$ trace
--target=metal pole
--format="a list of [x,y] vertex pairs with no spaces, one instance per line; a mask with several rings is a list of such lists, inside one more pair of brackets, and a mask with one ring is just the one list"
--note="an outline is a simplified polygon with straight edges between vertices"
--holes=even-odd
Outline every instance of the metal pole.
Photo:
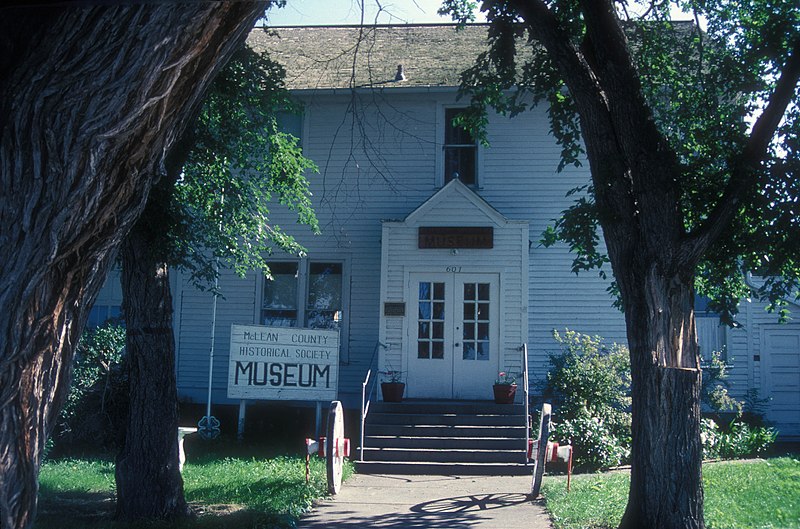
[[369,379],[371,375],[371,368],[366,375],[365,380],[362,384],[362,404],[361,409],[360,432],[360,461],[364,463],[364,456],[365,422],[367,409],[366,398],[366,386],[368,385]]
[[320,438],[321,431],[322,411],[322,404],[319,400],[316,403],[316,429],[315,427],[316,436],[315,434],[316,440]]
[[213,376],[214,354],[216,320],[218,289],[218,277],[219,273],[218,258],[215,261],[215,269],[214,294],[212,309],[211,341],[210,348],[209,365],[208,388],[206,417],[211,417],[211,410],[212,390]]
[[525,446],[526,454],[530,441],[530,430],[531,424],[529,406],[529,393],[528,356],[527,345],[525,342],[522,346],[523,358],[523,372],[524,394],[524,402],[525,424],[526,428],[525,433]]
[[238,417],[237,438],[238,441],[242,441],[244,436],[245,422],[246,402],[243,398],[239,402],[239,413]]

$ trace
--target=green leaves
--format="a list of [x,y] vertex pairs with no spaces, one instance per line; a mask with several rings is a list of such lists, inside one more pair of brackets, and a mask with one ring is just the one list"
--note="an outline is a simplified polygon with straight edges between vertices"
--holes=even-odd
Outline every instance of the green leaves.
[[[676,197],[677,203],[667,206],[677,211],[688,239],[714,221],[725,228],[715,231],[713,244],[707,245],[697,267],[697,291],[710,297],[725,321],[734,325],[738,298],[752,295],[767,301],[785,319],[785,302],[798,299],[800,239],[800,155],[800,99],[791,56],[800,53],[800,12],[792,2],[769,0],[742,2],[731,0],[680,0],[672,2],[632,2],[625,6],[625,13],[641,13],[621,22],[647,113],[666,145],[653,142],[654,153],[639,153],[623,174],[611,169],[623,158],[621,154],[596,156],[593,166],[595,185],[576,195],[574,203],[541,236],[545,247],[564,241],[576,255],[571,269],[576,272],[600,267],[608,261],[596,232],[603,222],[635,224],[642,215],[640,195],[653,190],[636,182],[640,175],[663,170],[662,166],[645,168],[643,159],[675,160],[672,179],[664,183],[664,196]],[[612,115],[616,112],[614,87],[604,76],[615,74],[607,66],[620,57],[594,56],[614,48],[593,43],[587,30],[593,11],[573,0],[534,2],[486,1],[482,7],[490,23],[488,49],[462,77],[462,90],[471,97],[473,116],[489,108],[512,115],[538,103],[547,102],[551,132],[562,149],[558,170],[581,163],[585,155],[582,133],[596,134],[597,130],[582,130],[573,93],[564,87],[571,74],[571,88],[585,97],[602,98]],[[781,120],[764,151],[752,152],[754,123],[777,93],[778,80],[785,74],[794,80],[795,90]],[[624,219],[621,211],[610,211],[608,200],[595,200],[597,192],[613,189],[615,201],[626,196],[635,205]],[[673,22],[670,8],[675,6],[708,24],[705,30],[690,22]],[[458,20],[466,20],[467,1],[446,1],[444,7]],[[743,274],[750,271],[767,278],[756,289],[746,284]],[[736,213],[718,222],[722,204]],[[545,53],[536,38],[551,39],[550,53]],[[541,16],[553,16],[550,25],[541,22]],[[486,119],[468,122],[480,129]],[[575,79],[589,80],[593,85],[582,85]],[[553,39],[560,39],[562,46],[552,46]],[[606,204],[606,212],[595,204]]]
[[298,139],[281,131],[280,120],[303,111],[290,98],[283,85],[284,69],[266,56],[245,48],[240,50],[214,83],[193,130],[193,145],[187,155],[170,204],[175,217],[169,232],[172,245],[172,262],[190,271],[193,281],[200,286],[212,282],[216,273],[215,258],[219,258],[241,275],[252,269],[267,270],[266,257],[276,250],[297,254],[303,253],[303,248],[279,226],[270,222],[270,210],[278,204],[294,212],[299,222],[318,232],[318,226],[311,202],[311,194],[304,173],[317,170],[315,164],[303,156]]

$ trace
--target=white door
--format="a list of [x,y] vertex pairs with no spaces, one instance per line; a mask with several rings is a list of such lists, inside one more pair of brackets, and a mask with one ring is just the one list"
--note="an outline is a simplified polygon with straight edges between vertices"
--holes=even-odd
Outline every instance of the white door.
[[491,399],[492,387],[499,364],[499,279],[497,274],[417,273],[410,274],[408,295],[410,310],[407,333],[408,376],[406,381],[409,398]]
[[766,419],[775,423],[781,435],[795,437],[800,436],[800,328],[794,325],[762,326],[762,349],[761,354],[763,375],[761,396],[770,398]]

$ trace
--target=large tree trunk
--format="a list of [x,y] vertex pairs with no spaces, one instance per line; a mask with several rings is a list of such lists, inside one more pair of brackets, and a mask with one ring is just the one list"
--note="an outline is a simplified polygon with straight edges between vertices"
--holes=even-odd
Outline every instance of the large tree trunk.
[[146,195],[164,153],[181,132],[216,71],[242,41],[265,5],[261,3],[197,3],[176,6],[160,3],[117,7],[5,8],[0,19],[0,267],[0,513],[0,529],[29,527],[34,518],[42,451],[67,390],[72,353],[93,302],[120,243],[145,203]]
[[117,503],[116,518],[132,520],[143,518],[172,519],[188,515],[190,511],[184,499],[182,478],[180,474],[177,435],[178,417],[175,372],[175,351],[172,321],[172,305],[167,264],[158,260],[153,250],[164,238],[148,229],[148,223],[140,221],[129,234],[121,249],[123,306],[127,330],[127,350],[130,379],[130,410],[125,442],[116,464]]
[[622,281],[640,285],[628,294],[625,304],[628,342],[630,349],[633,386],[632,391],[632,469],[628,504],[620,527],[626,529],[664,528],[699,529],[703,527],[702,447],[700,439],[700,400],[701,372],[699,368],[693,310],[693,294],[692,275],[664,274],[651,265],[643,278],[630,270]]

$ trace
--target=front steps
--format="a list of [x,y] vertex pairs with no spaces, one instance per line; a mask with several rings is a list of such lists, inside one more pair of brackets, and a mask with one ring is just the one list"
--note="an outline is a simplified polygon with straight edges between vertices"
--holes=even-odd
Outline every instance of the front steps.
[[[434,474],[457,475],[522,475],[531,473],[531,467],[526,465],[525,428],[524,405],[499,405],[487,402],[461,401],[419,401],[409,400],[402,403],[372,402],[365,429],[364,462],[356,462],[357,472],[372,474]],[[354,455],[361,456],[360,450]]]

